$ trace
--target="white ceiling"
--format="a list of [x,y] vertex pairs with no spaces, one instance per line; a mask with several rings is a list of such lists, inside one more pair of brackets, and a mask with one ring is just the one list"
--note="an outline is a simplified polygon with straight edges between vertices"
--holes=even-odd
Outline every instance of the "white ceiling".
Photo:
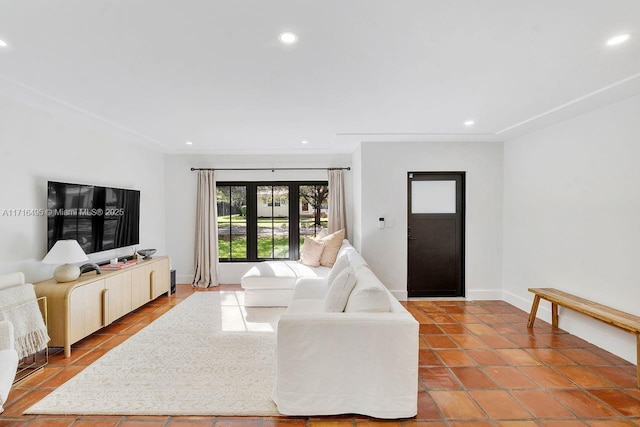
[[[10,45],[0,51],[0,77],[5,87],[10,84],[51,104],[51,100],[129,130],[159,144],[165,151],[214,153],[311,152],[350,152],[359,141],[502,141],[581,112],[640,92],[640,0],[361,0],[0,0],[0,37]],[[624,32],[636,33],[628,43],[612,48],[605,46],[606,39]],[[278,43],[279,32],[294,31],[300,39],[295,46]],[[477,121],[472,129],[462,125],[467,118]]]

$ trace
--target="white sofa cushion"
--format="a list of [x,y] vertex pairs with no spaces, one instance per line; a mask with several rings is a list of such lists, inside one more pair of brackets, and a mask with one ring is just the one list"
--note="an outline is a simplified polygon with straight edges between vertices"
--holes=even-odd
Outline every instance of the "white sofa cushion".
[[324,299],[293,299],[287,308],[286,313],[289,315],[305,315],[317,313],[324,313]]
[[338,257],[327,277],[327,286],[330,287],[333,283],[336,278],[343,270],[349,266],[349,257],[345,254],[339,257]]
[[350,265],[355,268],[362,266],[368,266],[368,265],[362,256],[355,249],[349,242],[348,240],[344,240],[338,253],[338,259],[343,256],[346,256],[348,260]]
[[296,261],[265,261],[255,265],[241,278],[241,285],[243,289],[293,289],[298,279],[304,277],[319,277],[326,278],[330,272],[330,268],[321,266],[316,268],[306,266]]
[[312,278],[299,278],[293,291],[292,299],[318,299],[324,301],[328,288],[327,279],[316,277]]
[[384,286],[368,267],[362,266],[355,269],[357,282],[354,288],[350,294],[344,312],[389,312],[391,308],[387,289]]
[[347,303],[348,298],[356,284],[356,278],[354,268],[349,266],[342,270],[337,276],[333,282],[329,287],[324,302],[324,311],[329,312],[343,312]]

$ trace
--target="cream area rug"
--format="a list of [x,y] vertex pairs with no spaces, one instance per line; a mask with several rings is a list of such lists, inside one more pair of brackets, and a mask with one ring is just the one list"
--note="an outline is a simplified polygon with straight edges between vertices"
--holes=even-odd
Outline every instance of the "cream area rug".
[[277,409],[271,398],[275,377],[275,326],[284,308],[245,308],[242,304],[242,292],[197,292],[192,295],[91,365],[27,410],[25,414],[130,415],[208,415],[269,416],[278,415]]

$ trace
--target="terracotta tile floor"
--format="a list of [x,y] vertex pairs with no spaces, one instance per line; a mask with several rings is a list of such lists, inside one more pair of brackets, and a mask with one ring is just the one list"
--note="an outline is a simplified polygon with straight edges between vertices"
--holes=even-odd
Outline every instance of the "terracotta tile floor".
[[[159,417],[21,416],[23,411],[107,352],[194,292],[189,285],[179,285],[176,296],[159,298],[74,345],[71,358],[65,359],[59,350],[52,355],[48,366],[15,386],[10,394],[4,414],[0,415],[0,426],[94,426],[147,427],[173,425],[181,426],[254,427],[314,427],[320,423],[324,427],[372,427],[398,425],[421,427],[450,426],[539,426],[563,427],[584,426],[640,426],[640,390],[636,387],[635,366],[580,339],[539,320],[533,329],[526,328],[528,314],[502,301],[413,301],[406,303],[407,308],[420,323],[419,386],[419,412],[415,419],[387,422],[356,416],[297,418]],[[225,285],[212,290],[239,290],[238,285]]]

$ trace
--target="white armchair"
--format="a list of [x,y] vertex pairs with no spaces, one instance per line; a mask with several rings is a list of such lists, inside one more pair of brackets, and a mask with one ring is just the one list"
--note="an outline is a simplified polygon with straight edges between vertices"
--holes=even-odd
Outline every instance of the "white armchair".
[[[16,375],[20,358],[30,354],[22,355],[27,347],[24,343],[33,343],[34,328],[44,328],[44,337],[48,338],[42,317],[36,304],[25,305],[23,301],[36,302],[35,293],[31,284],[25,284],[25,277],[22,272],[0,275],[0,320],[0,342],[0,413],[4,411],[3,406],[6,401]],[[29,339],[23,338],[31,332]],[[30,321],[36,319],[35,324]],[[20,315],[16,315],[19,311]]]
[[3,405],[5,403],[12,386],[13,381],[15,377],[18,364],[18,355],[14,347],[14,332],[12,323],[2,319],[0,322],[0,414],[4,411]]

